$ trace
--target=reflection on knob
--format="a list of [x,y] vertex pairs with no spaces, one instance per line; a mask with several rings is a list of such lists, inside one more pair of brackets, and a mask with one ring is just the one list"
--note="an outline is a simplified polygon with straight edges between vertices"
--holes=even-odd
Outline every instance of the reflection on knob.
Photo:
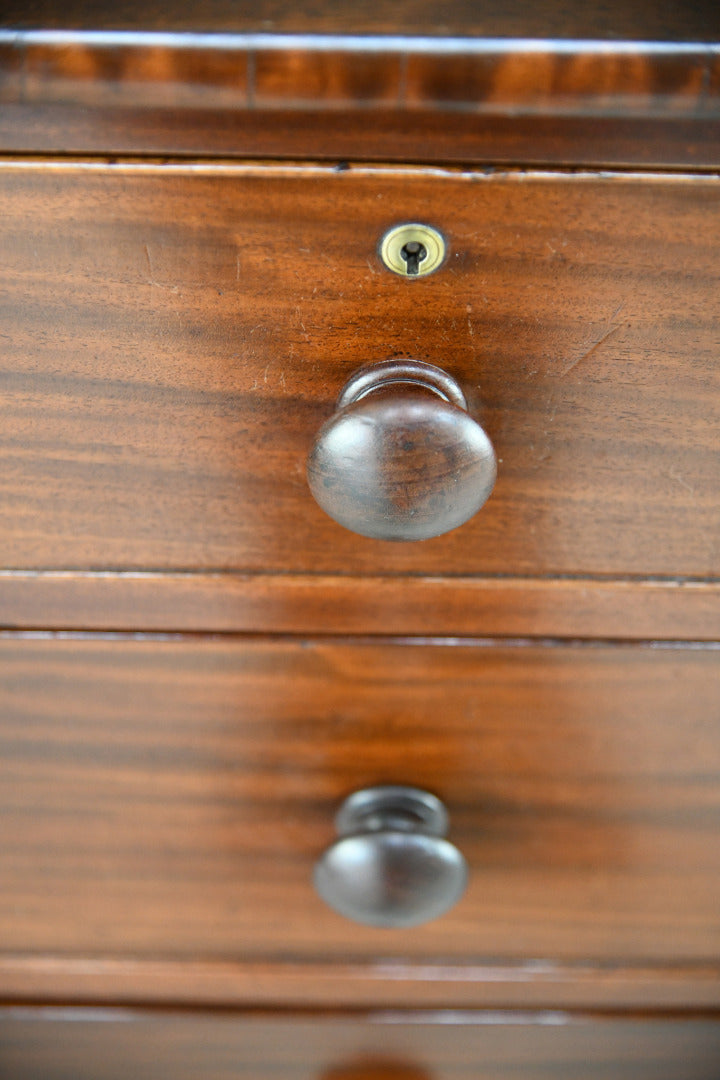
[[338,401],[338,412],[321,428],[309,456],[307,470],[310,489],[317,502],[336,522],[361,535],[384,540],[422,540],[441,535],[463,524],[479,510],[491,493],[496,477],[496,461],[492,444],[481,426],[468,414],[465,396],[456,381],[439,368],[415,360],[389,361],[360,369],[346,384]]
[[360,791],[350,796],[342,805],[336,819],[336,827],[340,837],[323,855],[315,867],[314,882],[318,893],[329,906],[353,921],[376,927],[409,927],[427,922],[443,914],[459,900],[467,884],[467,865],[461,853],[443,837],[447,831],[448,817],[444,805],[433,795],[412,787],[383,786]]

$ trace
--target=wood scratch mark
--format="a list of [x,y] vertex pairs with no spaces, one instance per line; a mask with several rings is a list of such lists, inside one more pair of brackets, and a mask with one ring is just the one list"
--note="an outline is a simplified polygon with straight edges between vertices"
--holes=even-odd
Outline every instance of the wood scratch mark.
[[147,243],[143,244],[148,268],[148,284],[154,287],[168,290],[174,293],[179,293],[179,286],[165,283],[155,280],[151,257],[149,247]]
[[239,252],[236,255],[236,281],[240,283],[240,257]]
[[707,96],[711,86],[714,65],[712,57],[709,52],[706,56],[702,74],[701,84],[699,94],[700,100],[704,102]]
[[561,370],[561,377],[565,376],[582,362],[589,358],[616,333],[622,328],[618,326],[612,326],[598,341],[593,344],[589,350],[572,361]]
[[669,473],[670,478],[676,481],[690,493],[694,496],[696,495],[696,490],[676,471],[674,466],[670,468]]

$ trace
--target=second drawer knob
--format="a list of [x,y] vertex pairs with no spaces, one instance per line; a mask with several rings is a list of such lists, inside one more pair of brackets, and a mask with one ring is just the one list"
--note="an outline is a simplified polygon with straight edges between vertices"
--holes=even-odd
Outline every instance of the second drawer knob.
[[467,883],[467,864],[458,849],[444,838],[448,825],[448,817],[443,803],[430,793],[414,788],[395,786],[383,786],[356,792],[343,803],[335,821],[340,837],[324,854],[316,865],[314,878],[317,891],[329,906],[353,921],[376,927],[398,928],[419,925],[440,916],[459,900]]

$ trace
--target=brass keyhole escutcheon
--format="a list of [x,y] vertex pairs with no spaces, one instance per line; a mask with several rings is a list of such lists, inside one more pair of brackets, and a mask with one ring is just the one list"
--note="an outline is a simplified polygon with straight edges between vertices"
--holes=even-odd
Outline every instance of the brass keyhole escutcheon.
[[446,252],[446,243],[441,234],[433,227],[417,223],[408,223],[393,227],[382,237],[379,247],[380,257],[387,268],[402,277],[418,278],[431,274],[443,263]]

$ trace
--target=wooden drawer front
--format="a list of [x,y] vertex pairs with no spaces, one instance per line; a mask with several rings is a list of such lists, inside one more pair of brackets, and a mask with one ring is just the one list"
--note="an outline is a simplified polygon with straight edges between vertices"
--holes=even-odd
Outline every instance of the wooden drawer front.
[[164,1074],[179,1080],[232,1080],[245,1076],[258,1080],[450,1080],[514,1078],[525,1080],[557,1080],[557,1076],[599,1080],[716,1080],[720,1048],[720,1024],[707,1020],[640,1021],[629,1019],[593,1019],[556,1014],[417,1014],[411,1019],[391,1015],[356,1018],[314,1018],[155,1013],[125,1010],[9,1009],[0,1011],[0,1066],[4,1080],[125,1080],[129,1074],[138,1080],[154,1080]]
[[[709,575],[720,573],[717,447],[720,189],[714,177],[473,174],[421,170],[199,165],[13,165],[1,167],[3,325],[0,417],[2,530],[0,564],[13,568],[227,569],[362,573]],[[475,520],[450,535],[414,546],[356,538],[325,517],[310,497],[304,475],[306,452],[347,377],[362,364],[407,355],[444,366],[462,383],[497,449],[500,473],[495,492]],[[414,219],[432,222],[448,236],[447,266],[424,280],[405,281],[384,270],[375,252],[379,238],[391,224]]]
[[[5,637],[0,642],[0,880],[0,947],[3,953],[109,957],[362,962],[394,956],[409,962],[474,963],[489,957],[599,963],[707,963],[720,959],[720,780],[719,653],[711,648],[377,644],[346,642],[133,638]],[[416,930],[374,930],[349,923],[323,906],[310,885],[313,863],[333,838],[333,811],[348,792],[377,783],[406,783],[436,792],[450,808],[451,838],[468,858],[472,875],[466,895],[448,915]]]

